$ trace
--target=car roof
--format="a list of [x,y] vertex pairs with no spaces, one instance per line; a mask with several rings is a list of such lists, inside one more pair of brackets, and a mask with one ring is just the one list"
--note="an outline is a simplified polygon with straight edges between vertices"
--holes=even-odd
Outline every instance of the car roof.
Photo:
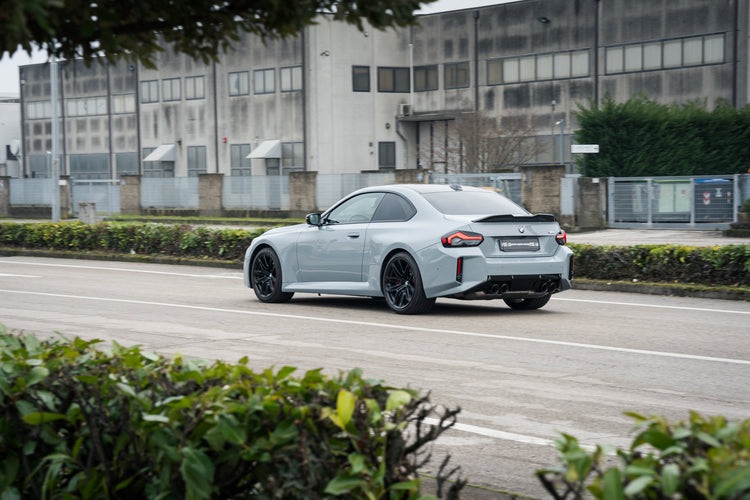
[[409,190],[422,194],[440,192],[471,191],[476,191],[480,192],[485,190],[477,187],[456,185],[440,184],[390,184],[392,185],[374,186],[362,189],[361,191],[375,191],[388,190],[398,192],[402,192]]

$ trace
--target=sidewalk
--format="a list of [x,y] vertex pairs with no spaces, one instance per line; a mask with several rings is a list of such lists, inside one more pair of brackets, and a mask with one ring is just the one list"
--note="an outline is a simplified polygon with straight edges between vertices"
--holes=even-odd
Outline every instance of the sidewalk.
[[693,246],[711,246],[744,245],[750,244],[750,237],[725,237],[720,230],[697,230],[645,229],[603,229],[605,230],[575,233],[568,233],[568,242],[580,244],[625,246],[634,245],[658,245],[667,244]]

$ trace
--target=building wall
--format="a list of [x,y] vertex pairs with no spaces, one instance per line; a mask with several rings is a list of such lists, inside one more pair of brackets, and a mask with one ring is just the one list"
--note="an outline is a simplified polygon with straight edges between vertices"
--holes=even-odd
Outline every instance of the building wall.
[[[110,176],[125,172],[117,163],[135,158],[142,171],[145,153],[165,143],[175,145],[174,176],[188,176],[188,148],[205,147],[205,172],[232,175],[232,146],[253,150],[269,139],[295,147],[299,158],[280,158],[284,171],[303,170],[331,173],[370,171],[382,168],[448,168],[428,161],[450,133],[459,113],[480,109],[503,127],[519,122],[534,129],[537,141],[546,148],[531,163],[559,162],[560,138],[565,132],[563,152],[568,162],[570,136],[577,127],[574,111],[609,95],[621,102],[639,93],[668,104],[703,98],[711,108],[720,98],[740,107],[748,103],[749,0],[525,0],[477,8],[421,16],[419,26],[381,31],[367,28],[363,32],[325,16],[294,39],[265,42],[249,34],[217,63],[204,64],[167,51],[158,57],[156,70],[122,64],[86,67],[78,62],[63,65],[61,87],[66,173],[77,155],[108,155]],[[26,172],[31,172],[30,158],[41,159],[51,147],[49,111],[49,67],[43,64],[22,67],[23,130]],[[70,117],[69,100],[107,97],[107,112]],[[379,71],[408,71],[408,88],[382,89]],[[252,159],[238,174],[265,175],[279,159]],[[435,86],[419,89],[411,68],[435,68]],[[273,91],[257,92],[254,79],[257,70],[273,74]],[[298,67],[301,81],[285,91],[281,89],[282,72]],[[369,69],[369,88],[354,89],[354,67]],[[115,98],[136,95],[136,109],[116,113]],[[203,97],[187,98],[187,84],[195,78],[203,78]],[[180,98],[165,101],[163,91],[167,81],[178,81]],[[247,75],[247,87],[241,92],[230,90],[230,77],[241,73]],[[155,82],[159,98],[149,103],[144,94],[145,82]],[[676,64],[665,64],[677,43],[687,58]],[[644,63],[657,44],[662,58],[660,67]],[[708,54],[708,62],[690,59],[698,46]],[[465,72],[466,80],[450,80],[456,69]],[[412,115],[402,117],[403,105],[411,105]]]
[[[20,141],[21,137],[20,100],[17,96],[0,96],[0,176],[19,177],[19,162],[13,157],[13,153],[9,150],[12,148],[15,141]],[[21,155],[24,151],[20,151]]]

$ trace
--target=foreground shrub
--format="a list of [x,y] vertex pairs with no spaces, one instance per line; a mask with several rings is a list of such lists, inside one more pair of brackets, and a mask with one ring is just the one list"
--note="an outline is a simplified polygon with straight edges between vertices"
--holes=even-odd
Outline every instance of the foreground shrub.
[[[0,331],[0,498],[27,498],[198,499],[209,498],[319,498],[343,495],[347,498],[420,498],[420,482],[416,470],[429,459],[424,447],[453,425],[459,409],[438,411],[415,391],[388,387],[377,381],[365,380],[357,369],[333,379],[314,369],[295,379],[291,367],[254,374],[242,359],[238,365],[192,361],[178,356],[172,360],[115,344],[110,348],[94,349],[100,341],[64,340],[39,342],[34,336],[19,337]],[[438,498],[455,470],[444,473],[447,457],[438,475]],[[456,498],[465,481],[458,480],[445,490],[446,498]],[[440,412],[438,426],[426,425],[423,419]]]
[[591,454],[584,450],[573,436],[564,435],[556,442],[562,466],[538,471],[537,476],[554,499],[579,499],[590,494],[599,499],[664,499],[675,498],[698,499],[750,499],[750,419],[738,423],[726,421],[723,417],[705,418],[691,412],[689,421],[672,423],[661,417],[628,414],[636,420],[637,434],[629,450],[615,450],[621,466],[605,468],[604,459],[612,450],[598,446]]
[[639,245],[623,247],[568,244],[575,254],[575,277],[591,279],[691,283],[711,285],[742,286],[750,286],[750,245],[732,245],[717,247],[700,247],[665,245]]
[[104,223],[90,225],[75,221],[58,223],[0,223],[0,245],[21,248],[75,251],[83,252],[94,251],[125,254],[163,255],[177,257],[241,261],[247,248],[255,237],[263,233],[266,229],[257,229],[252,231],[233,229],[216,229],[186,225],[167,225],[148,223]]

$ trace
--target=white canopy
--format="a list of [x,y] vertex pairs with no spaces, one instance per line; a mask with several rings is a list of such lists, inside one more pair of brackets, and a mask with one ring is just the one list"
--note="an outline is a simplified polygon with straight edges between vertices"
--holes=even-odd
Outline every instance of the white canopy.
[[247,158],[255,159],[272,158],[281,158],[281,140],[268,140],[263,142],[248,155]]

